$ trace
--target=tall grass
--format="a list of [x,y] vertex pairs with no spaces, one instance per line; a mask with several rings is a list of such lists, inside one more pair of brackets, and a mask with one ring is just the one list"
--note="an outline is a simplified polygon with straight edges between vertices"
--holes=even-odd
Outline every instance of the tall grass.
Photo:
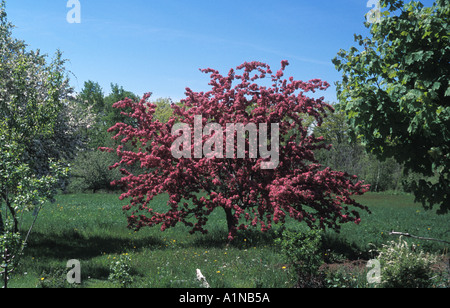
[[[11,287],[51,287],[70,286],[65,282],[66,264],[69,259],[78,259],[81,263],[82,287],[115,287],[108,279],[111,264],[120,254],[127,253],[131,258],[131,270],[134,277],[132,287],[199,287],[200,283],[196,281],[196,268],[200,269],[212,287],[233,287],[252,288],[256,287],[277,288],[292,287],[296,283],[292,268],[284,263],[284,259],[274,241],[280,230],[280,225],[267,233],[262,234],[257,230],[249,230],[239,233],[235,241],[228,245],[226,238],[227,232],[225,216],[222,211],[213,212],[208,223],[209,235],[198,234],[190,235],[187,228],[181,225],[163,232],[156,228],[149,228],[136,232],[126,228],[126,218],[121,208],[126,202],[118,200],[118,196],[113,194],[75,194],[57,196],[55,204],[49,204],[41,213],[19,268],[10,283]],[[369,258],[371,249],[393,239],[387,234],[392,230],[411,233],[416,235],[450,240],[448,221],[449,216],[438,216],[434,213],[424,211],[421,206],[413,203],[413,196],[368,194],[358,198],[371,209],[372,214],[363,214],[361,225],[344,225],[340,234],[328,230],[325,239],[328,261],[337,262],[347,259],[353,260]],[[440,252],[446,248],[444,244],[431,242],[415,242],[427,251]],[[290,221],[284,227],[301,231],[304,225]],[[167,199],[163,196],[154,200],[155,208],[164,207]]]

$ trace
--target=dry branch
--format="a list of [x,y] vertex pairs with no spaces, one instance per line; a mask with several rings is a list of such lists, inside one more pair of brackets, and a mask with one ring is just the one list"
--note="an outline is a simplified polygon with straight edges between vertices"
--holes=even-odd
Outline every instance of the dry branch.
[[450,242],[443,240],[431,238],[421,237],[409,234],[410,233],[405,233],[392,231],[391,233],[390,231],[390,235],[404,236],[406,237],[418,239],[423,240],[432,241],[441,242],[443,243],[450,244]]

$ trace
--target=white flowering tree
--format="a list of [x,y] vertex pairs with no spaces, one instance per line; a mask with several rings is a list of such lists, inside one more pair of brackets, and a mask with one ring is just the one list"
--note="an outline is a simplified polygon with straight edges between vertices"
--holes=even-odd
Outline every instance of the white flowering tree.
[[[75,151],[82,145],[83,137],[81,126],[88,125],[89,117],[78,108],[70,87],[61,53],[57,52],[53,60],[49,63],[45,55],[40,55],[39,51],[28,51],[25,43],[12,37],[11,32],[13,27],[7,20],[5,9],[5,1],[1,1],[0,6],[0,274],[4,287],[7,287],[9,277],[17,265],[18,260],[42,206],[56,194],[62,180],[68,173],[68,159],[74,156]],[[26,212],[34,216],[33,223],[29,226],[19,227]]]

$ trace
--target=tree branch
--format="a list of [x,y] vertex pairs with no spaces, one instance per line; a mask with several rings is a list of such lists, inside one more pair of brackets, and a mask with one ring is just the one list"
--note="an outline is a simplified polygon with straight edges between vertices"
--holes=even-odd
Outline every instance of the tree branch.
[[422,240],[433,241],[441,242],[443,243],[450,244],[450,242],[438,239],[430,238],[421,237],[412,235],[408,233],[405,233],[392,231],[389,235],[405,236],[406,237],[418,239]]

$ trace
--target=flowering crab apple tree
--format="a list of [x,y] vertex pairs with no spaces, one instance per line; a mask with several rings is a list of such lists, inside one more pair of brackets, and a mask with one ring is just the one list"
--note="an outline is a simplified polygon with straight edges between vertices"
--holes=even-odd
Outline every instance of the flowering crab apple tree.
[[[116,148],[99,148],[103,151],[116,152],[120,160],[110,168],[120,168],[124,177],[112,183],[125,189],[120,199],[129,199],[130,203],[122,208],[127,212],[129,227],[138,230],[143,227],[161,225],[161,231],[182,223],[192,228],[190,233],[199,232],[206,233],[207,216],[219,209],[225,212],[228,230],[228,237],[231,241],[238,231],[252,226],[260,226],[262,232],[269,230],[273,223],[285,222],[287,216],[313,227],[339,229],[340,224],[349,222],[360,223],[359,209],[369,210],[354,200],[352,196],[363,194],[369,188],[354,176],[320,166],[314,156],[314,151],[331,147],[323,143],[323,138],[310,135],[304,122],[305,115],[311,115],[320,126],[327,110],[334,110],[331,106],[324,103],[322,98],[310,98],[304,93],[328,89],[329,83],[316,79],[306,82],[283,78],[288,61],[282,61],[281,69],[274,75],[268,65],[258,62],[244,63],[224,76],[214,69],[205,69],[200,71],[211,75],[211,91],[198,93],[186,88],[186,97],[181,103],[172,105],[173,114],[167,122],[163,123],[154,117],[156,105],[148,102],[151,94],[146,94],[138,103],[128,99],[115,103],[114,108],[131,108],[132,112],[124,114],[134,119],[134,125],[119,123],[108,129],[121,144]],[[152,208],[152,200],[156,195],[168,193],[167,211],[160,212]],[[272,87],[261,86],[255,82],[265,78],[271,80]],[[276,124],[276,130],[267,131],[267,126],[260,124]],[[236,128],[240,125],[247,129],[240,136]],[[260,139],[259,148],[255,147],[257,135]],[[267,152],[272,154],[271,166]],[[133,174],[131,170],[139,170],[139,174]]]

